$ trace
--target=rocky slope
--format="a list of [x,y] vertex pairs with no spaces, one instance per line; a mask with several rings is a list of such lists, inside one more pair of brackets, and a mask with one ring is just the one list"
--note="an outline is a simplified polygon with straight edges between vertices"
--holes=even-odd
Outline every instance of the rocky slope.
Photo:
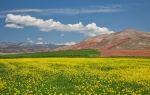
[[125,30],[123,30],[123,31],[110,34],[105,34],[98,36],[86,39],[86,40],[80,42],[80,43],[70,46],[66,46],[55,49],[56,50],[61,50],[74,49],[72,50],[81,49],[87,49],[87,48],[103,50],[149,50],[150,48],[150,32],[141,32],[129,29]]

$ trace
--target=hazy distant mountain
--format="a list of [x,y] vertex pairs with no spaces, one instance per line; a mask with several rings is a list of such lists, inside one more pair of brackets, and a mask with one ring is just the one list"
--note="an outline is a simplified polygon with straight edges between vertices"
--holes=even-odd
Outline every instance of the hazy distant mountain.
[[45,52],[50,50],[56,48],[64,46],[65,45],[58,45],[45,43],[41,44],[34,43],[24,42],[15,43],[9,42],[0,42],[0,53],[11,53],[26,52]]
[[124,30],[120,32],[116,32],[111,34],[105,34],[98,36],[86,39],[86,40],[80,42],[80,43],[70,46],[66,46],[55,49],[55,50],[59,50],[76,49],[87,49],[87,48],[103,50],[149,50],[150,48],[150,33],[148,32],[139,32],[134,30],[128,29]]

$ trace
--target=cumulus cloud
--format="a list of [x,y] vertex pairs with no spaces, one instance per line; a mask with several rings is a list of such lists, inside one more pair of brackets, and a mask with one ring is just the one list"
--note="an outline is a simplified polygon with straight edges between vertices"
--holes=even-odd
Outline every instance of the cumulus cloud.
[[5,27],[12,28],[12,27],[15,28],[32,27],[37,27],[40,31],[49,32],[54,30],[66,32],[79,32],[89,36],[96,36],[102,34],[106,34],[113,33],[113,31],[110,31],[108,28],[104,27],[98,27],[95,22],[85,25],[83,25],[82,22],[81,22],[74,24],[64,24],[58,21],[55,21],[52,19],[47,20],[39,19],[35,17],[33,17],[29,15],[24,15],[26,16],[20,15],[9,14],[6,16],[6,20],[5,20],[7,24],[6,23]]
[[20,26],[16,24],[6,24],[5,27],[10,28],[23,28],[23,26]]
[[75,42],[67,42],[58,44],[56,45],[75,45],[77,43]]

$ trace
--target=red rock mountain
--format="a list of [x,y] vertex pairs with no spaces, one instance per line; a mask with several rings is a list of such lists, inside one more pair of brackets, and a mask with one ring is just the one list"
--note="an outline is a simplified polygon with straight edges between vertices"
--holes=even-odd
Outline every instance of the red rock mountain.
[[133,30],[128,30],[130,29],[122,31],[121,32],[117,32],[110,34],[105,34],[90,38],[86,39],[87,40],[81,41],[81,42],[71,46],[66,46],[55,49],[56,50],[66,50],[70,49],[74,50],[79,49],[91,49],[108,50],[150,50],[150,32],[140,32]]

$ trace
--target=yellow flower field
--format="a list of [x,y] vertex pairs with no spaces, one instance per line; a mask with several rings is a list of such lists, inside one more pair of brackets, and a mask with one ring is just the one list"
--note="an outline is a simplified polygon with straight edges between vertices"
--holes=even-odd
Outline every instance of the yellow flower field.
[[0,95],[56,95],[126,95],[141,95],[139,94],[146,95],[150,95],[150,59],[142,58],[19,58],[17,59],[0,59]]

